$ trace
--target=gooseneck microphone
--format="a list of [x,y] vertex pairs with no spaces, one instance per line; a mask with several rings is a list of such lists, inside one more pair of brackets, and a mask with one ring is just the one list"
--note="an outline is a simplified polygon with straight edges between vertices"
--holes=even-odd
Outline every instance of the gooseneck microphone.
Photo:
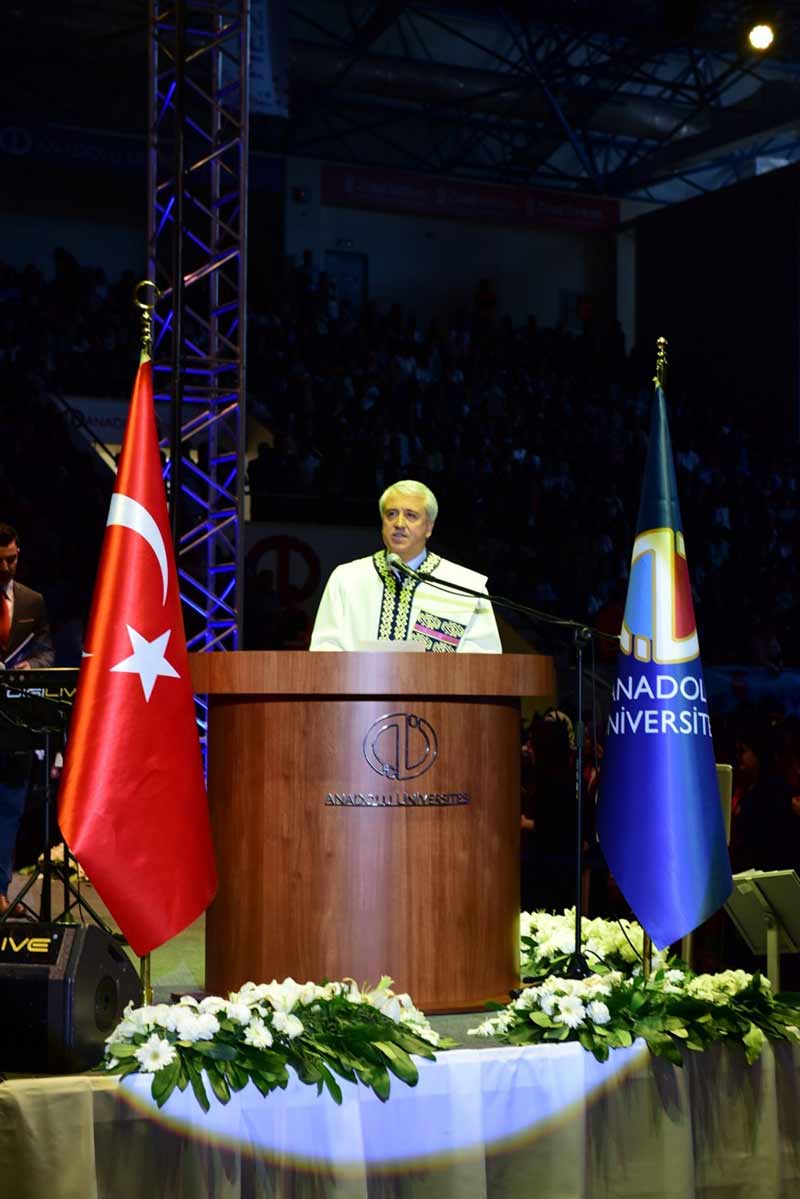
[[571,629],[585,630],[592,635],[602,639],[618,642],[618,636],[586,626],[584,622],[580,622],[556,616],[517,602],[506,597],[472,589],[445,579],[438,578],[431,574],[423,574],[411,567],[395,552],[389,552],[386,556],[387,566],[410,576],[419,582],[451,593],[460,594],[489,601],[490,603],[516,611],[533,618],[539,622]]

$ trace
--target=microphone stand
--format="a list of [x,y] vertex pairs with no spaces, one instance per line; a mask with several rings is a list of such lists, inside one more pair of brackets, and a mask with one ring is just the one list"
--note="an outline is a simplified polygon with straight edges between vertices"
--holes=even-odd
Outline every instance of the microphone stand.
[[575,931],[573,952],[568,961],[564,972],[566,977],[577,979],[585,978],[592,972],[582,951],[582,934],[583,844],[582,824],[583,818],[583,757],[584,735],[583,708],[583,652],[593,633],[588,627],[576,627],[573,632],[576,655],[577,687],[577,716],[574,727],[576,744],[575,783],[576,800],[575,885]]
[[568,960],[564,972],[564,976],[578,979],[587,977],[592,971],[582,951],[582,887],[583,865],[582,801],[584,725],[583,716],[583,655],[586,645],[594,638],[618,642],[619,637],[570,619],[560,618],[503,597],[476,590],[442,579],[436,579],[430,574],[423,575],[409,566],[395,552],[387,555],[387,565],[409,575],[420,582],[454,594],[461,594],[488,601],[528,616],[542,623],[572,631],[575,649],[577,678],[577,718],[574,725],[576,744],[575,785],[576,834],[575,845],[575,934],[573,951]]

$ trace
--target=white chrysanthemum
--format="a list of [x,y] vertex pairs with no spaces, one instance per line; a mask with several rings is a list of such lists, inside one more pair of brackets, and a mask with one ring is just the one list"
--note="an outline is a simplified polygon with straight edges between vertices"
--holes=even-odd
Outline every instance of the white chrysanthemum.
[[220,1025],[216,1016],[210,1012],[194,1011],[190,1009],[179,1007],[176,1012],[175,1031],[180,1040],[192,1042],[211,1040],[219,1031]]
[[525,988],[513,1003],[516,1010],[530,1010],[539,1006],[539,993],[537,988]]
[[345,989],[340,982],[329,982],[323,987],[319,988],[319,998],[328,1001],[341,995]]
[[440,1034],[433,1029],[424,1019],[421,1021],[407,1019],[403,1021],[404,1025],[413,1033],[433,1046],[437,1046],[440,1041]]
[[242,1025],[247,1025],[250,1021],[252,1014],[252,1009],[247,1003],[235,1002],[227,1002],[225,1009],[225,1014],[231,1020]]
[[601,976],[596,976],[592,979],[587,981],[585,992],[589,997],[608,996],[612,993],[612,986]]
[[553,1019],[558,1023],[562,1023],[571,1028],[576,1028],[585,1023],[586,1009],[583,1003],[577,995],[567,995],[557,999],[558,1013]]
[[282,1011],[275,1011],[272,1022],[275,1030],[291,1039],[293,1039],[302,1034],[304,1027],[300,1019],[292,1014]]
[[558,989],[557,993],[564,995],[576,995],[580,997],[585,993],[585,980],[569,978],[558,978]]
[[664,979],[671,984],[675,984],[683,982],[686,977],[684,971],[677,969],[670,969],[665,972]]
[[399,1022],[405,1014],[397,996],[382,1000],[379,1006],[381,1013],[394,1022]]
[[740,970],[728,970],[715,975],[699,975],[690,982],[687,988],[690,993],[714,1003],[725,1004],[729,998],[734,996],[747,987],[752,983],[752,976],[744,971]]
[[199,1009],[204,1012],[216,1015],[221,1012],[226,1012],[228,1005],[228,1001],[218,996],[208,996],[201,1001],[199,1005]]
[[247,981],[238,991],[229,993],[228,998],[229,1002],[253,1005],[265,998],[268,988],[267,984],[256,984],[251,981]]
[[176,1058],[176,1049],[170,1042],[153,1033],[144,1044],[135,1051],[134,1056],[140,1063],[140,1073],[155,1073],[171,1063]]
[[123,1019],[116,1027],[110,1036],[105,1039],[107,1044],[129,1041],[137,1034],[145,1030],[128,1019]]
[[563,980],[553,975],[548,975],[538,987],[539,992],[543,994],[548,993],[553,993],[559,990]]
[[603,940],[595,935],[583,938],[582,945],[583,951],[592,962],[597,962],[598,958],[601,962],[604,962],[609,950]]
[[146,1031],[151,1028],[153,1023],[152,1016],[152,1007],[146,1005],[135,1009],[130,1002],[125,1009],[123,1015],[123,1023],[132,1028],[138,1033]]
[[273,1043],[273,1038],[270,1030],[260,1017],[254,1017],[246,1029],[245,1028],[244,1039],[246,1043],[256,1048],[262,1049],[269,1048]]
[[270,984],[263,984],[256,988],[259,1000],[266,1000],[274,1011],[287,1013],[291,1011],[299,1001],[303,988],[293,978],[287,978],[280,984],[274,978]]
[[190,1007],[196,1009],[200,1007],[198,1000],[194,996],[186,994],[182,996],[179,1001],[179,1006]]
[[391,1020],[402,1025],[432,1044],[438,1043],[439,1037],[430,1026],[424,1014],[416,1008],[410,996],[406,993],[394,994],[391,989],[393,980],[388,976],[383,976],[377,986],[370,991],[361,993],[361,1001],[375,1008]]
[[588,1005],[586,1009],[586,1013],[589,1019],[596,1025],[605,1025],[609,1023],[611,1018],[610,1012],[608,1006],[601,1001],[593,1000]]
[[170,1004],[161,1004],[153,1005],[150,1009],[150,1017],[151,1023],[159,1027],[170,1030],[174,1028],[174,1014],[175,1008]]
[[546,1015],[551,1016],[555,1008],[556,1002],[556,996],[552,993],[542,995],[540,1002],[540,1008]]
[[467,1035],[471,1036],[490,1037],[494,1036],[496,1031],[496,1017],[490,1017],[474,1028],[469,1029]]
[[308,1006],[319,998],[323,989],[312,982],[306,982],[300,989],[298,997],[298,1002],[303,1006]]
[[705,1002],[712,1004],[718,1003],[721,997],[717,990],[701,977],[696,979],[691,980],[686,989],[690,995]]
[[691,980],[687,985],[686,989],[689,994],[713,1004],[726,1005],[729,999],[737,994],[752,982],[752,977],[743,971],[727,971],[717,975],[700,975]]

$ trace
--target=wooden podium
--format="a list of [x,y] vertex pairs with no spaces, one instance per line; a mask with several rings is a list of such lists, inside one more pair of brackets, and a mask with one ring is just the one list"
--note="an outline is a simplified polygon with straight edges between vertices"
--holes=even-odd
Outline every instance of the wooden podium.
[[429,654],[400,652],[326,653],[292,651],[192,654],[193,688],[209,696],[209,792],[219,875],[218,894],[206,917],[206,988],[223,995],[250,979],[259,983],[290,975],[299,981],[348,978],[375,984],[385,972],[426,1011],[472,1009],[518,985],[520,696],[547,696],[555,691],[552,660],[537,655]]

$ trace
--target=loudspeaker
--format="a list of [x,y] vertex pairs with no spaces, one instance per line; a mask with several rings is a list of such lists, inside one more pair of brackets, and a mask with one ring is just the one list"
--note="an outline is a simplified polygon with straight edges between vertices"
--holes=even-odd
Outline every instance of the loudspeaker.
[[32,1073],[61,1073],[85,1070],[97,1065],[102,1058],[105,1041],[121,1018],[127,1002],[141,1003],[141,984],[135,968],[118,941],[98,926],[17,922],[0,924],[0,1071]]

